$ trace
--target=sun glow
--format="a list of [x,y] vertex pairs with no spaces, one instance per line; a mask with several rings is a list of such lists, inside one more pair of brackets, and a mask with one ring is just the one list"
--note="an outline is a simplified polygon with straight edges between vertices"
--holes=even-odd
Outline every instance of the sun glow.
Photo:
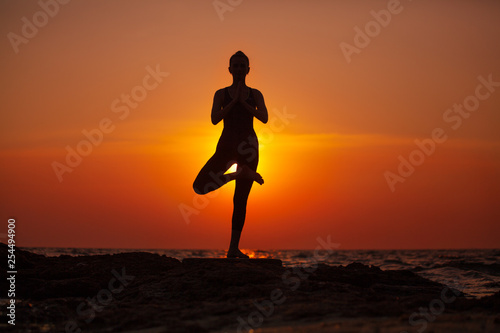
[[226,174],[231,173],[233,173],[237,171],[237,166],[238,166],[235,162],[226,172]]
[[259,251],[257,251],[249,249],[242,249],[242,252],[249,256],[250,259],[268,259],[270,255],[262,253]]

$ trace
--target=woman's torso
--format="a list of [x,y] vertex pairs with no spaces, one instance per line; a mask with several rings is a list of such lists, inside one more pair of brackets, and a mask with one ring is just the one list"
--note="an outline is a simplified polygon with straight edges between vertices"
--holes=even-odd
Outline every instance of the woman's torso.
[[[256,136],[253,126],[253,120],[254,116],[240,103],[236,103],[223,119],[224,127],[221,137],[221,140],[227,141],[232,141],[233,143],[246,141],[252,139]],[[229,93],[229,89],[227,86],[224,90],[224,95],[223,108],[227,106],[231,102],[232,98]],[[255,107],[256,105],[253,89],[249,88],[249,93],[246,101],[250,106]]]

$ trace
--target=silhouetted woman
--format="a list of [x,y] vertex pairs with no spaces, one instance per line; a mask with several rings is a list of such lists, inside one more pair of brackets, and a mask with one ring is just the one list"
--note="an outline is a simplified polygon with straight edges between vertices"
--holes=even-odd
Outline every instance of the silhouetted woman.
[[[228,182],[234,180],[236,181],[233,203],[232,228],[230,246],[227,254],[227,258],[249,258],[239,250],[239,241],[245,220],[247,200],[254,181],[262,185],[264,181],[256,171],[259,157],[257,136],[253,128],[253,117],[264,123],[268,122],[268,115],[263,96],[258,90],[248,87],[244,81],[250,69],[248,57],[242,52],[238,51],[230,58],[229,71],[233,77],[233,82],[231,86],[218,90],[215,94],[211,114],[211,120],[214,125],[223,120],[224,126],[222,133],[217,145],[216,151],[201,170],[194,182],[193,187],[196,193],[205,194],[219,188]],[[237,166],[237,172],[224,174],[235,162]]]

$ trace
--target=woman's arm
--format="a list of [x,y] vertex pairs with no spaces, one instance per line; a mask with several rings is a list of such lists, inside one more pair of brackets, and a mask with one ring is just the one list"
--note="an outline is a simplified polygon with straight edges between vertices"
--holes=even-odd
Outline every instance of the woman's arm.
[[214,125],[218,124],[226,115],[232,107],[236,104],[237,100],[233,99],[226,107],[222,107],[224,99],[224,89],[220,89],[215,93],[213,103],[211,114],[211,120]]
[[259,120],[263,123],[267,123],[268,119],[268,113],[264,100],[262,93],[256,89],[253,89],[255,102],[256,102],[256,107],[254,107],[248,104],[244,99],[240,100],[240,104],[241,102],[247,110],[251,113]]

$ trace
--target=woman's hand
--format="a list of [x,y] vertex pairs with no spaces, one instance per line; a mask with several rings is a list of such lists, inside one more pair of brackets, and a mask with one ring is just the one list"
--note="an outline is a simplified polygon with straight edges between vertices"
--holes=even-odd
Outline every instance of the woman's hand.
[[245,93],[246,92],[245,88],[245,84],[241,81],[239,81],[237,86],[235,100],[241,103],[243,103],[245,102],[247,97]]

